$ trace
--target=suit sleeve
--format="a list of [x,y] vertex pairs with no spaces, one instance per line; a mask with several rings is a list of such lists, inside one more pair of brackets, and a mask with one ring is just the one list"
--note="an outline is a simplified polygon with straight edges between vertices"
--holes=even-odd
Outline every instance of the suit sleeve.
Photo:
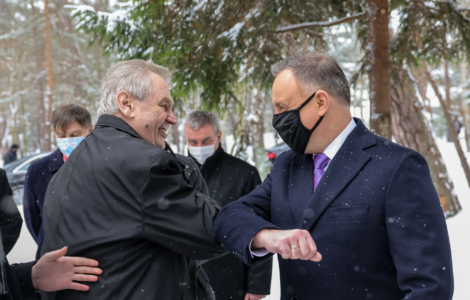
[[5,170],[0,169],[0,226],[1,234],[3,238],[3,245],[6,256],[14,246],[20,234],[22,223],[22,218],[15,203],[13,199],[12,191],[9,184],[6,174]]
[[453,292],[453,283],[451,251],[445,218],[425,160],[419,153],[408,151],[401,159],[392,177],[388,188],[385,206],[385,221],[391,252],[397,271],[397,278],[399,286],[406,294],[406,300],[430,299],[451,299]]
[[272,180],[270,174],[266,179],[249,194],[223,207],[216,220],[215,225],[215,229],[216,239],[230,252],[249,266],[255,266],[260,265],[272,258],[272,253],[262,257],[251,257],[249,245],[254,236],[261,230],[267,228],[280,229],[270,222],[271,218],[271,192]]
[[191,259],[210,259],[215,258],[226,253],[225,249],[214,239],[213,226],[215,218],[221,207],[218,202],[192,188],[184,178],[180,164],[171,154],[166,153],[157,157],[148,170],[142,189],[142,202],[143,225],[142,236],[160,245],[168,248]]
[[34,240],[38,243],[38,238],[40,227],[42,222],[38,205],[36,204],[37,200],[34,189],[34,178],[33,174],[35,173],[34,163],[28,170],[25,178],[24,187],[24,196],[23,203],[24,217],[26,225]]
[[[248,293],[260,295],[266,295],[270,294],[272,271],[272,257],[269,260],[258,266],[249,266],[246,287],[247,285],[246,292]],[[254,190],[257,186],[261,184],[261,179],[259,174],[255,167],[253,168],[252,175],[249,179],[246,188],[245,194],[248,194]]]

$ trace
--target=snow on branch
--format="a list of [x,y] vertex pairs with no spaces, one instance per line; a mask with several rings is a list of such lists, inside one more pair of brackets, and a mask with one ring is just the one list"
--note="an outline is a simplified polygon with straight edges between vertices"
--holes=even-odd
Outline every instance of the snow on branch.
[[273,32],[279,33],[296,30],[303,29],[311,27],[328,27],[344,23],[347,23],[358,19],[362,19],[366,18],[367,13],[365,12],[361,12],[363,13],[358,13],[351,16],[346,17],[342,18],[332,21],[310,22],[308,22],[280,27],[279,27]]

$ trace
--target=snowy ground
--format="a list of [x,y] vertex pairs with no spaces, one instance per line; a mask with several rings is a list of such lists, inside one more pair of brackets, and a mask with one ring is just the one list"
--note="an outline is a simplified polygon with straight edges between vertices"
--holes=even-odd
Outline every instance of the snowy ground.
[[[456,216],[447,221],[452,249],[454,269],[455,287],[454,300],[470,300],[470,287],[469,283],[470,277],[470,238],[469,234],[470,228],[470,189],[468,185],[456,151],[453,143],[448,143],[444,140],[438,140],[439,149],[444,156],[444,160],[451,178],[455,186],[455,191],[459,197],[463,210]],[[36,251],[36,245],[30,235],[26,227],[23,225],[20,238],[8,257],[10,263],[32,261]],[[277,260],[275,257],[272,284],[272,294],[265,299],[276,300],[280,299],[279,272],[277,265]],[[469,162],[470,162],[470,155],[466,155]],[[23,207],[20,207],[21,212]]]

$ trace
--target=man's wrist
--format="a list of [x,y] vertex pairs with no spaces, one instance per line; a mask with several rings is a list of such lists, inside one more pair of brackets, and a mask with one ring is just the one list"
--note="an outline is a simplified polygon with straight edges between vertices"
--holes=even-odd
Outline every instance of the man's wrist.
[[278,231],[275,229],[269,229],[265,228],[265,229],[260,230],[254,237],[252,241],[251,248],[253,250],[259,250],[264,248],[265,249],[266,248],[265,241],[267,240],[266,237],[267,236],[273,231]]

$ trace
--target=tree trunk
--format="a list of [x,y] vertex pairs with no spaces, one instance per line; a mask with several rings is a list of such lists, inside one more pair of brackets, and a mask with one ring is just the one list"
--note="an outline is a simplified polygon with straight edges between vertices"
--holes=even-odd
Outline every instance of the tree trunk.
[[455,193],[453,184],[448,175],[445,165],[430,128],[430,124],[424,113],[424,105],[417,96],[417,83],[412,80],[406,71],[402,70],[396,70],[393,75],[392,91],[391,95],[392,105],[392,127],[393,135],[398,143],[404,146],[412,149],[422,154],[426,160],[429,166],[432,179],[440,200],[444,212],[447,218],[455,215],[462,209]]
[[459,141],[456,130],[454,129],[454,125],[453,120],[446,102],[443,98],[438,88],[436,83],[431,76],[428,70],[426,68],[425,72],[426,76],[434,91],[441,105],[450,133],[452,139],[455,145],[458,154],[465,174],[470,187],[470,168],[467,161]]
[[[47,93],[48,101],[46,119],[46,125],[51,126],[53,98],[53,69],[51,49],[50,23],[49,12],[49,0],[45,0],[45,8],[44,12],[45,20],[45,56],[47,71]],[[50,128],[45,132],[44,139],[44,151],[51,151],[51,130]]]
[[467,102],[467,99],[465,99],[466,92],[466,88],[465,88],[467,80],[467,65],[465,61],[464,61],[460,63],[460,74],[461,80],[460,78],[461,93],[459,99],[460,112],[463,119],[463,123],[465,130],[465,139],[467,148],[467,152],[470,152],[470,121],[469,110]]
[[390,140],[391,138],[391,102],[390,98],[391,80],[391,64],[389,44],[389,13],[388,0],[368,0],[367,4],[368,22],[366,48],[367,70],[368,70],[370,91],[370,125],[371,131]]
[[[46,123],[46,115],[44,93],[44,81],[42,75],[37,75],[39,76],[36,82],[37,83],[34,89],[37,95],[36,99],[38,112],[39,112],[37,122],[38,120],[39,134],[39,146],[41,151],[44,151],[46,144],[46,134],[50,131],[50,127]],[[39,36],[37,33],[36,27],[33,27],[32,30],[34,38],[34,42],[36,66],[36,70],[37,74],[41,74],[44,70],[44,63],[43,65],[44,58],[43,49],[39,40]],[[34,0],[31,0],[30,2],[32,10],[32,14],[33,20],[36,20],[36,9],[34,5]]]

